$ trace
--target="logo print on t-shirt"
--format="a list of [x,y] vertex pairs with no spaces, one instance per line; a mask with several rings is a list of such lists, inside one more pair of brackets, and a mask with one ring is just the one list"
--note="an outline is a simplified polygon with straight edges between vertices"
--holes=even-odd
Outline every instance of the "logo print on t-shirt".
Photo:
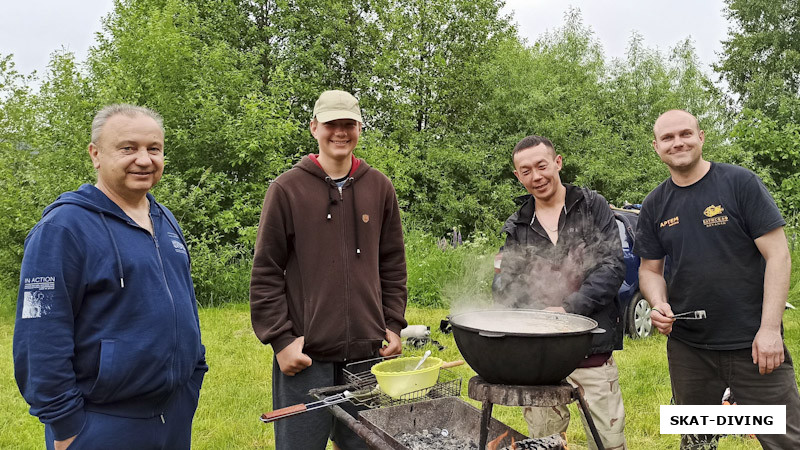
[[707,217],[712,217],[721,214],[724,210],[724,208],[720,205],[709,205],[704,211],[704,215]]
[[363,214],[362,216],[362,220],[364,223],[368,223],[370,218],[368,214]]
[[671,227],[679,224],[679,216],[675,216],[675,217],[669,219],[661,222],[660,224],[660,228],[667,226]]
[[720,215],[725,209],[720,205],[710,205],[704,210],[703,214],[708,218],[703,220],[703,224],[708,228],[727,224],[729,217],[726,215]]

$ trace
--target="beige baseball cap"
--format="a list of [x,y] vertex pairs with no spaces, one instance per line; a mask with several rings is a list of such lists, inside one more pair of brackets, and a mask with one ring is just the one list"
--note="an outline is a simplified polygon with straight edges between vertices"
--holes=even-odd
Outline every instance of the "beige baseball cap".
[[313,111],[313,117],[319,121],[324,123],[339,119],[351,119],[363,123],[363,121],[358,101],[354,96],[347,92],[339,90],[329,90],[322,93],[316,102]]

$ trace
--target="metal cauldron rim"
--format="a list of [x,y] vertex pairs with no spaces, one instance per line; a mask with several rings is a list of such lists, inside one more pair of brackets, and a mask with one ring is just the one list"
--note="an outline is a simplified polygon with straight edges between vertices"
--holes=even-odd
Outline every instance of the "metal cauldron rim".
[[502,309],[495,308],[490,309],[466,311],[450,315],[449,321],[452,326],[477,333],[485,333],[487,330],[458,323],[459,316],[463,316],[481,313],[516,313],[516,312],[561,318],[566,318],[574,322],[582,322],[586,323],[585,329],[574,331],[570,331],[543,333],[529,332],[493,331],[488,331],[491,333],[496,333],[508,336],[533,337],[557,337],[588,334],[593,332],[593,330],[600,330],[596,321],[588,317],[576,314],[532,309]]

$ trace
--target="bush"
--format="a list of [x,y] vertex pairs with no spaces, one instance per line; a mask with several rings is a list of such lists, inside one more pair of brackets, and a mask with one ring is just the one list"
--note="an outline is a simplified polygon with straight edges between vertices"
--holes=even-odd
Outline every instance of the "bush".
[[[452,244],[452,232],[445,238],[439,238],[415,228],[409,228],[404,232],[408,275],[408,302],[419,307],[444,307],[466,299],[489,299],[493,272],[493,258],[500,244],[500,240],[488,238],[485,234],[476,231],[471,238],[454,248]],[[198,302],[203,306],[215,306],[226,303],[248,302],[253,249],[246,245],[218,245],[214,236],[203,236],[198,239],[189,238],[189,248],[192,259],[192,273]],[[442,240],[447,240],[446,244],[442,245]]]
[[453,233],[449,234],[449,240],[444,245],[440,245],[440,239],[417,229],[406,229],[405,235],[406,255],[408,275],[408,303],[418,307],[445,307],[464,300],[489,299],[493,272],[493,257],[500,245],[499,239],[492,239],[479,232],[474,233],[471,240],[464,241],[462,245],[453,248]]
[[214,238],[204,236],[199,239],[188,242],[192,263],[192,274],[197,300],[201,306],[216,306],[226,303],[247,302],[249,298],[249,286],[252,263],[252,249],[241,245],[214,245]]

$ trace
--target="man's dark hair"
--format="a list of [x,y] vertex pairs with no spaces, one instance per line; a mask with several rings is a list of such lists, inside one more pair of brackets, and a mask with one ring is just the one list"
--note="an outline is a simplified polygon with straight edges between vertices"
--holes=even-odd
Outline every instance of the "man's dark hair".
[[547,147],[552,151],[552,156],[555,157],[556,153],[553,145],[551,141],[547,138],[535,135],[531,135],[524,138],[517,143],[513,150],[512,155],[512,163],[513,163],[515,155],[523,150],[543,144]]

